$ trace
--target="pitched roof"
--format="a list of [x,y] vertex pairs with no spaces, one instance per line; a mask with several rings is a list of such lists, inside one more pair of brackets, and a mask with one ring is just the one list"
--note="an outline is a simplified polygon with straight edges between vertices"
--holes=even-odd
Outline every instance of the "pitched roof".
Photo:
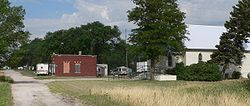
[[226,30],[223,26],[212,26],[196,25],[188,25],[187,31],[188,29],[189,33],[189,34],[185,35],[190,39],[189,41],[185,41],[185,45],[187,48],[198,49],[216,49],[215,46],[215,45],[219,44],[220,39],[219,39],[223,32],[227,31]]

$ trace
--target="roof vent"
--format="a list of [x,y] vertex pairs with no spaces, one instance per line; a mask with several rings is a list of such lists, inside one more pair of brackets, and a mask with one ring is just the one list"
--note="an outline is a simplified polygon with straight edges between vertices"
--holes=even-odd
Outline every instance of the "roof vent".
[[82,55],[82,51],[79,51],[79,55]]

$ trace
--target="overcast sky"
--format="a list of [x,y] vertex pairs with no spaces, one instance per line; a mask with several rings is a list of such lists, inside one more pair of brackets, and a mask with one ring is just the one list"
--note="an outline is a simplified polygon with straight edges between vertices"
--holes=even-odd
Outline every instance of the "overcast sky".
[[[36,37],[44,37],[48,31],[53,31],[61,29],[65,29],[83,24],[90,22],[96,21],[100,21],[108,25],[118,25],[123,33],[125,29],[130,30],[136,26],[131,23],[127,23],[127,15],[126,11],[132,9],[134,6],[131,0],[10,0],[13,5],[22,5],[26,11],[25,21],[26,29],[32,33],[31,38],[32,39]],[[187,24],[204,25],[219,26],[223,26],[224,22],[228,20],[230,11],[232,11],[232,7],[236,4],[238,0],[179,0],[180,7],[182,11],[186,13],[186,20],[185,20]]]

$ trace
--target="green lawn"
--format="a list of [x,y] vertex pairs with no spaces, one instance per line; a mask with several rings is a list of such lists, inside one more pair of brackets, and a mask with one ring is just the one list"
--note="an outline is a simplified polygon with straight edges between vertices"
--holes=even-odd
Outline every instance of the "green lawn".
[[9,83],[5,82],[0,82],[0,106],[11,106],[12,105],[12,101],[11,88]]
[[0,71],[0,106],[11,106],[12,104],[12,100],[11,87],[9,83],[7,82],[9,82],[9,78],[7,78],[9,77],[5,78],[3,72]]
[[250,80],[228,80],[230,81],[212,82],[197,82],[175,81],[164,82],[154,81],[81,81],[53,82],[48,84],[48,85],[52,92],[58,93],[64,95],[75,98],[77,98],[88,104],[96,106],[115,106],[120,105],[145,106],[145,105],[152,106],[176,105],[205,106],[217,106],[221,105],[232,106],[239,106],[250,105]]
[[19,72],[23,75],[25,76],[36,77],[36,73],[35,75],[34,71],[26,70],[18,70],[18,72]]

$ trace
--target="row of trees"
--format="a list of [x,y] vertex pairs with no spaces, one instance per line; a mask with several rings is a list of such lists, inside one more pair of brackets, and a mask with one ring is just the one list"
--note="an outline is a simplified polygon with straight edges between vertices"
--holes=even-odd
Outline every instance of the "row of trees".
[[[125,41],[120,38],[121,33],[117,26],[107,26],[97,21],[98,22],[89,23],[86,25],[82,25],[79,27],[72,28],[65,30],[61,30],[53,32],[48,32],[44,38],[45,39],[37,38],[33,40],[26,45],[21,46],[21,47],[17,52],[13,53],[11,58],[7,62],[8,65],[14,67],[27,65],[30,66],[35,65],[42,62],[51,63],[51,56],[53,53],[60,54],[78,54],[79,51],[82,51],[82,54],[89,55],[97,55],[97,62],[101,64],[109,64],[111,69],[125,64],[125,57],[126,49],[129,48]],[[129,60],[133,62],[133,59],[129,53]]]

